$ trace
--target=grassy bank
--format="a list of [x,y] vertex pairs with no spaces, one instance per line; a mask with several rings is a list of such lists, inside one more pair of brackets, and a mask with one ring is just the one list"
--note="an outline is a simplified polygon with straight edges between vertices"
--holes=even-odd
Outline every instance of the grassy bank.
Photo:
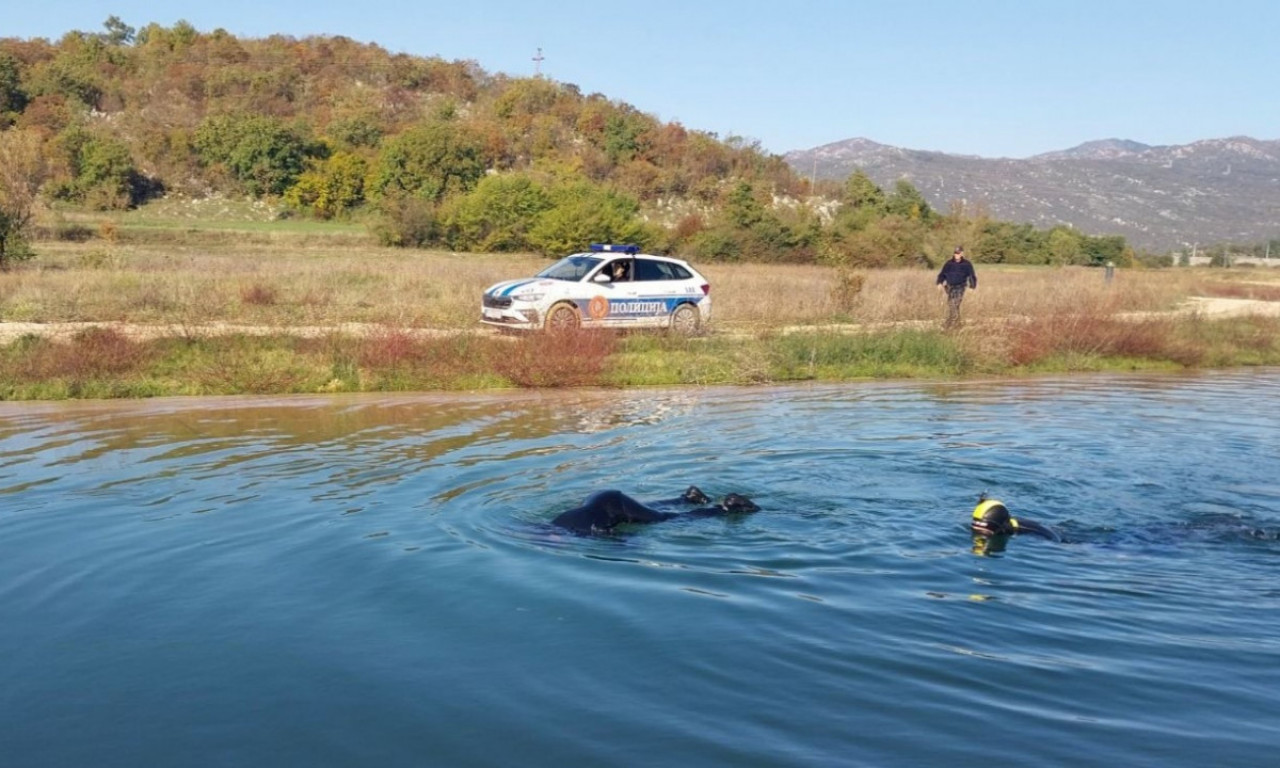
[[[480,290],[501,278],[530,274],[548,262],[535,256],[458,254],[380,249],[352,229],[274,228],[246,225],[103,220],[88,237],[39,242],[40,259],[0,275],[0,319],[7,323],[111,322],[119,325],[56,335],[39,330],[0,344],[0,399],[318,392],[442,390],[585,385],[726,384],[901,377],[941,377],[1280,364],[1280,319],[1252,316],[1221,319],[1172,312],[1192,295],[1271,299],[1280,293],[1280,282],[1261,270],[1124,270],[1108,285],[1100,271],[1077,268],[1003,268],[979,264],[980,288],[965,299],[966,326],[951,333],[938,328],[945,304],[934,288],[932,270],[891,270],[852,275],[822,266],[700,264],[713,284],[715,320],[710,332],[692,340],[645,334],[513,338],[475,332]],[[352,323],[365,324],[359,332],[337,330]],[[224,326],[218,335],[206,332],[211,323]]]
[[466,334],[431,338],[392,328],[366,335],[168,337],[138,340],[111,329],[83,330],[63,342],[30,335],[0,348],[0,399],[97,398],[262,393],[458,390],[522,387],[748,384],[876,378],[924,378],[1119,370],[1167,370],[1211,366],[1280,365],[1280,321],[1268,318],[1240,318],[1214,321],[1193,319],[1144,321],[1098,320],[1064,330],[1061,324],[974,325],[953,334],[935,330],[889,329],[863,333],[809,332],[681,339],[655,335],[596,333],[514,339]]

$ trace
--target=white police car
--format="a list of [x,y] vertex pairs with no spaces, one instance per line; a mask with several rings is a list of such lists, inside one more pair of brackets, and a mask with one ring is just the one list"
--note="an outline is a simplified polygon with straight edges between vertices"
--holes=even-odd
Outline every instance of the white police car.
[[580,328],[667,328],[682,334],[693,334],[711,318],[710,283],[684,260],[640,253],[636,245],[591,244],[590,251],[567,256],[531,278],[500,282],[485,290],[482,301],[482,323],[507,329],[556,331]]

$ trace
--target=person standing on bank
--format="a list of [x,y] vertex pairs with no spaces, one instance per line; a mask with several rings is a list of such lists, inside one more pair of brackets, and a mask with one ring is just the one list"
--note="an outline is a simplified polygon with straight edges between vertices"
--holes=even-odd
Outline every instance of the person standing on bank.
[[944,327],[949,328],[958,324],[960,319],[960,307],[966,287],[976,290],[976,274],[972,264],[965,257],[963,246],[956,246],[951,259],[944,264],[936,279],[939,290],[945,290],[948,301],[948,313]]

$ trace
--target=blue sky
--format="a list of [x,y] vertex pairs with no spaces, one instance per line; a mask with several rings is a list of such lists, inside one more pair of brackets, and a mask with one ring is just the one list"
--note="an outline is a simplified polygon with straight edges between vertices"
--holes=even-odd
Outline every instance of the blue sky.
[[221,27],[241,37],[342,35],[396,52],[475,60],[485,71],[521,75],[543,74],[691,128],[747,138],[778,154],[859,136],[902,147],[997,157],[1023,157],[1103,138],[1126,138],[1150,144],[1176,144],[1235,135],[1280,139],[1280,1],[1274,0],[1069,0],[909,0],[873,2],[854,0],[643,0],[626,4],[607,0],[435,0],[335,3],[294,0],[209,2],[14,0],[0,17],[0,37],[56,39],[69,30],[98,31],[112,14],[133,27],[186,20],[204,32]]

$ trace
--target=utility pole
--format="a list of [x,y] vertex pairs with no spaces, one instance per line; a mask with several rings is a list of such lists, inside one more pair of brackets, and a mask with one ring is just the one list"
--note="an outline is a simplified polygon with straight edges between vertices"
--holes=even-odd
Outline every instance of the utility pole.
[[818,161],[815,153],[813,164],[813,168],[811,176],[811,196],[816,196],[816,174]]
[[541,77],[540,68],[541,63],[545,58],[542,53],[540,46],[537,50],[537,54],[532,59],[535,64],[535,77]]

